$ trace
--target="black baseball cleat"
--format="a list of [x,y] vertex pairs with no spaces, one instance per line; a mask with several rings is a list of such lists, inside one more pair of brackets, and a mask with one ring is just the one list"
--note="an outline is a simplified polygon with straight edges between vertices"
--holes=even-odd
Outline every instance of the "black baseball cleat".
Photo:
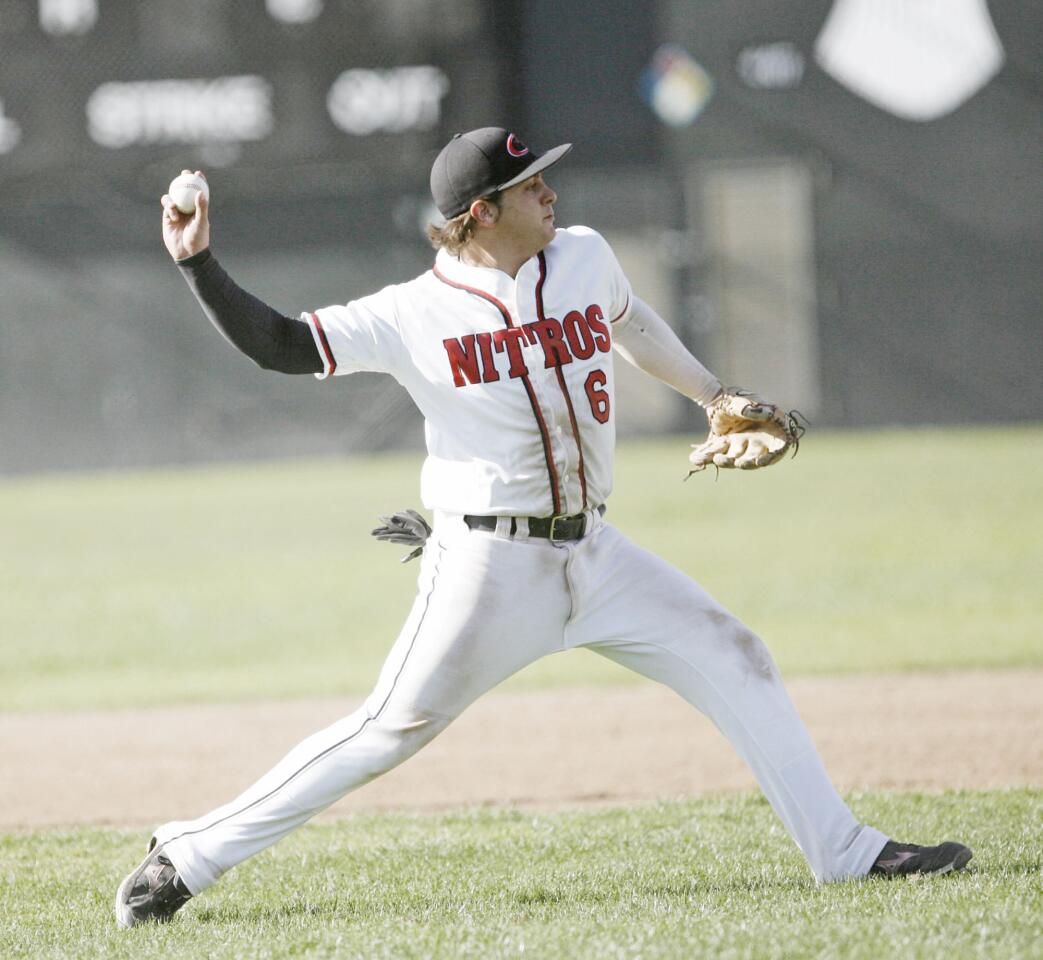
[[936,846],[923,846],[912,844],[904,844],[888,840],[870,870],[870,875],[881,875],[889,877],[918,874],[941,874],[962,870],[974,854],[966,845],[949,841]]
[[117,925],[122,928],[130,928],[150,921],[167,922],[193,896],[184,884],[170,860],[162,852],[163,847],[153,837],[147,855],[138,867],[123,880],[116,893],[115,912]]

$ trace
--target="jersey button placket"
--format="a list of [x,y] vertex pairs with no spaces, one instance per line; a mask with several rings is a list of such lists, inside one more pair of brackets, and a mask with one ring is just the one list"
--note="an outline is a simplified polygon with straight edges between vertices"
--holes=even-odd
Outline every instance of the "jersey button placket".
[[[579,454],[577,441],[573,434],[567,402],[558,379],[558,371],[554,365],[547,366],[548,358],[538,337],[534,337],[535,343],[531,348],[533,352],[530,369],[539,370],[538,387],[542,403],[549,416],[548,420],[561,482],[561,512],[569,515],[579,509],[582,500],[578,478]],[[570,366],[564,365],[561,371],[563,379],[567,386],[566,374]]]
[[[563,403],[559,403],[559,393],[553,368],[546,367],[546,356],[538,336],[528,334],[522,338],[522,352],[538,402],[546,420],[552,456],[559,479],[559,499],[561,514],[570,513],[569,504],[576,502],[568,488],[572,472],[566,433],[562,425]],[[522,311],[518,302],[534,303],[531,278],[523,276],[529,268],[527,264],[519,273],[510,305],[513,309],[512,315],[521,327],[537,321],[534,309],[529,313]],[[517,295],[520,286],[529,287],[522,298]]]

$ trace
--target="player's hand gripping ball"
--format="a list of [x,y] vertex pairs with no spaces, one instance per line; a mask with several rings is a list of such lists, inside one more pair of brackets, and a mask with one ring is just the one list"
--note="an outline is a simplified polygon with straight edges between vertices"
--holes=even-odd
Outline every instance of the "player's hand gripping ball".
[[172,181],[168,190],[169,195],[180,212],[187,214],[193,214],[196,208],[196,198],[200,192],[209,201],[209,188],[206,180],[202,176],[192,173],[183,173]]
[[690,475],[712,465],[718,468],[754,469],[774,464],[790,450],[795,456],[806,428],[798,420],[798,411],[787,412],[738,388],[728,388],[706,406],[710,428],[709,435],[703,443],[694,446],[689,458],[691,464]]

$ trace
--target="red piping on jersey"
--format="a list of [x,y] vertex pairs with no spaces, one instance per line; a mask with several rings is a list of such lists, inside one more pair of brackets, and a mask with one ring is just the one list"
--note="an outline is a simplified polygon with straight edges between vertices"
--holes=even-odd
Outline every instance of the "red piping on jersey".
[[[524,374],[521,378],[529,399],[531,407],[540,431],[551,488],[554,516],[560,515],[562,511],[559,490],[559,482],[553,458],[549,433],[528,375]],[[496,307],[508,328],[513,328],[514,324],[509,311],[500,300],[483,290],[450,280],[441,273],[435,264],[431,269],[437,279],[449,286],[475,295]]]
[[325,360],[328,368],[325,375],[329,376],[333,375],[336,369],[337,365],[321,322],[315,313],[311,313],[310,316],[325,356]]
[[629,293],[623,309],[611,322],[613,324],[617,322],[626,312],[629,307]]
[[[571,426],[577,446],[579,457],[578,469],[581,489],[582,505],[583,510],[587,508],[587,489],[586,485],[583,446],[571,398],[564,380],[560,358],[554,350],[554,362],[558,384],[566,402]],[[546,254],[542,251],[538,254],[539,276],[535,290],[536,309],[538,320],[545,321],[542,291],[547,272]]]

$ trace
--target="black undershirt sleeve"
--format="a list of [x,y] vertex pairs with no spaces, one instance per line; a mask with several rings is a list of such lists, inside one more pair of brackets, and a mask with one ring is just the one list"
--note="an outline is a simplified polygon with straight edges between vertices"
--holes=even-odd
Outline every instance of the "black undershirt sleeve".
[[206,250],[176,263],[210,321],[225,339],[264,369],[291,374],[321,373],[324,367],[310,328],[305,321],[284,316],[238,286],[224,270],[210,251]]

